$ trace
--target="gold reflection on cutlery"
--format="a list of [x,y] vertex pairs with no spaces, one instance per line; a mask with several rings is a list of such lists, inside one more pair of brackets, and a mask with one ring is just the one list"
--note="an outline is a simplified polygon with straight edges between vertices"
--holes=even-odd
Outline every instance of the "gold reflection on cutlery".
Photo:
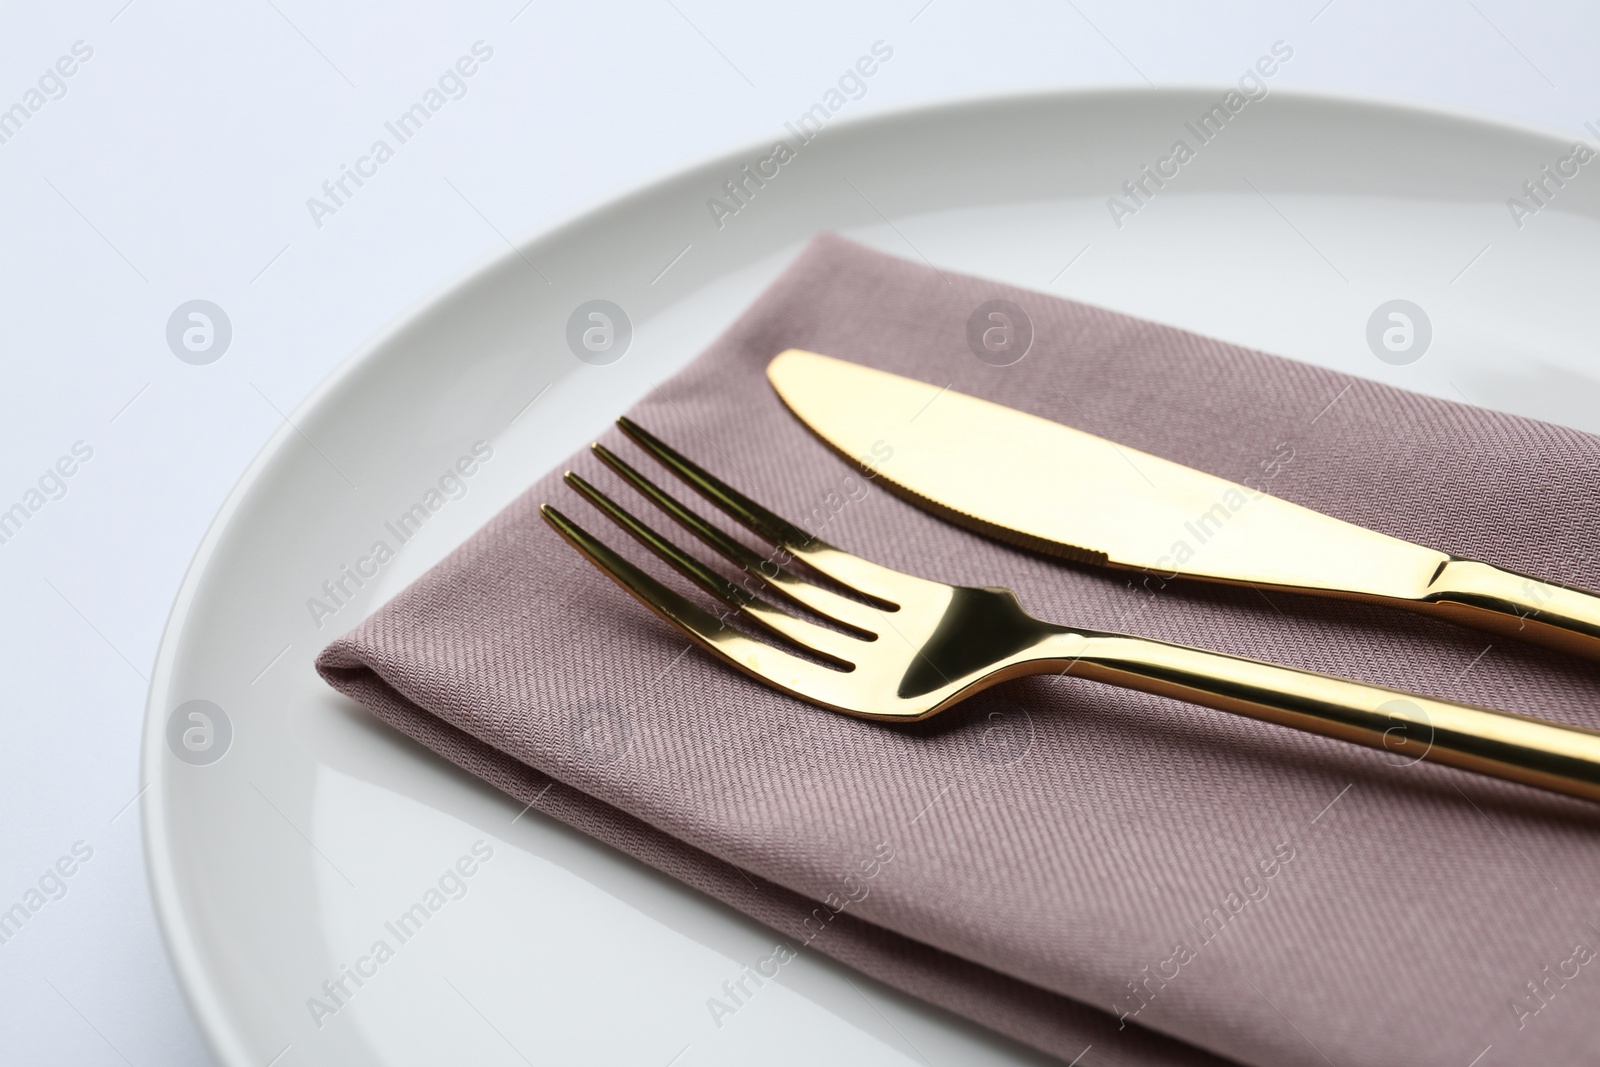
[[1600,659],[1600,596],[1458,557],[1355,525],[1209,474],[1045,419],[937,386],[794,348],[770,362],[767,377],[789,408],[829,445],[853,463],[870,459],[880,482],[926,510],[988,536],[1080,562],[1140,572],[1150,581],[1196,579],[1387,604]]
[[[714,656],[772,687],[845,714],[879,720],[922,720],[1005,680],[1033,674],[1063,673],[1169,697],[1585,798],[1600,799],[1600,733],[1184,646],[1113,633],[1050,624],[1027,615],[1009,589],[952,586],[895,571],[826,544],[742,495],[625,418],[619,424],[633,442],[740,525],[773,547],[765,557],[710,523],[600,444],[594,451],[621,479],[742,572],[733,581],[675,545],[579,476],[568,471],[567,482],[607,517],[727,608],[720,616],[657,580],[546,503],[541,514],[561,536],[619,585]],[[730,625],[737,618],[751,633]]]

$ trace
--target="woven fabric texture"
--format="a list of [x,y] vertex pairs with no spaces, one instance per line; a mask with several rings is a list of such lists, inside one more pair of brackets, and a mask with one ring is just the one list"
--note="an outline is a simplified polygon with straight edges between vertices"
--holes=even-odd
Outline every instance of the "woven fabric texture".
[[[852,720],[771,691],[711,659],[590,567],[538,517],[549,501],[639,561],[636,546],[561,484],[551,472],[439,565],[320,655],[323,677],[384,720],[503,790],[774,927],[776,938],[833,956],[878,979],[1059,1057],[1099,1064],[1421,1065],[1482,1063],[1596,1063],[1600,1054],[1593,1009],[1600,995],[1600,837],[1595,806],[1166,699],[1064,677],[1012,681],[918,730]],[[897,569],[957,584],[1009,586],[1038,617],[1149,636],[1600,729],[1600,668],[1529,645],[1378,607],[1176,582],[1152,592],[1117,575],[1012,549],[937,520],[861,477],[794,420],[764,380],[766,362],[785,347],[807,348],[1002,402],[1411,541],[1581,587],[1599,588],[1600,441],[1576,431],[1406,392],[1078,303],[910,263],[822,235],[708,351],[629,414],[753,498],[840,546]],[[968,349],[967,318],[980,303],[999,297],[1027,311],[1036,339],[1020,363],[991,367]],[[585,452],[569,465],[665,531],[672,526]],[[613,430],[603,440],[648,472],[651,464]]]

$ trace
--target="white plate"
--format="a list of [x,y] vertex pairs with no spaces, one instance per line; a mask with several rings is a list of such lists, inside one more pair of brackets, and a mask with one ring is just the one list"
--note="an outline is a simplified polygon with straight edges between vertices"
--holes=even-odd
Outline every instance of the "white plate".
[[[1032,1054],[810,956],[718,1029],[705,1006],[724,981],[770,951],[773,935],[733,912],[505,798],[371,720],[321,684],[310,666],[319,649],[426,569],[544,472],[692,357],[750,302],[814,232],[828,227],[895,254],[1076,297],[1283,354],[1427,391],[1600,430],[1590,314],[1600,255],[1600,177],[1582,172],[1518,228],[1505,201],[1570,150],[1560,137],[1443,114],[1281,92],[1249,105],[1118,228],[1106,200],[1160,159],[1225,90],[1052,94],[938,107],[829,127],[718,230],[705,201],[771,147],[758,145],[653,185],[520,246],[452,285],[356,355],[307,401],[255,461],[208,532],[175,603],[152,682],[144,745],[145,831],[156,901],[180,976],[218,1059],[226,1065],[509,1063],[738,1064],[1034,1062]],[[307,602],[368,551],[477,440],[492,442],[493,455],[388,563],[318,628]],[[634,323],[632,347],[610,366],[582,364],[564,342],[569,313],[596,297],[621,305]],[[1420,361],[1391,366],[1368,349],[1368,318],[1393,298],[1424,308],[1433,338]],[[169,719],[189,700],[212,701],[232,725],[224,756],[211,764],[180,762],[169,745]],[[480,840],[493,850],[465,887],[404,945],[386,928]],[[395,952],[329,1016],[316,1021],[307,1002],[384,939]]]

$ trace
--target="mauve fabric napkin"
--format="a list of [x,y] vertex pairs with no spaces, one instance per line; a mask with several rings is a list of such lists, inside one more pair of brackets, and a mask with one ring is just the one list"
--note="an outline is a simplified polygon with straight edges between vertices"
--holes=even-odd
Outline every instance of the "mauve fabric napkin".
[[[896,728],[835,715],[774,692],[709,658],[594,570],[538,518],[547,500],[638,560],[633,543],[561,484],[556,470],[318,659],[324,678],[390,724],[516,797],[769,924],[785,950],[749,962],[748,996],[803,945],[1060,1058],[1091,1064],[1450,1065],[1599,1062],[1600,807],[1199,707],[1070,678],[1008,682],[931,729]],[[1600,668],[1526,644],[1370,606],[1178,583],[1159,589],[993,543],[927,515],[850,470],[787,412],[763,378],[767,361],[788,346],[820,351],[1008,404],[1400,537],[1582,587],[1599,588],[1600,440],[1575,431],[1397,390],[1082,304],[910,263],[826,235],[818,238],[721,339],[629,414],[736,487],[833,543],[893,567],[953,583],[1010,586],[1038,616],[1174,641],[1599,728]],[[968,315],[996,297],[1017,303],[1034,323],[1033,348],[1013,366],[989,366],[967,347]],[[570,465],[662,529],[677,531],[584,452]],[[736,1024],[739,990],[705,989],[707,1028]],[[612,430],[604,440],[648,471],[653,467]]]

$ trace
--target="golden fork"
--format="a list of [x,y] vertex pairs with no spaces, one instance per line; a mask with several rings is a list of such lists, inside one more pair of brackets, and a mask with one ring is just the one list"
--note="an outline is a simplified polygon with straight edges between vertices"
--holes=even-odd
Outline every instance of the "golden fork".
[[[625,417],[618,425],[636,445],[774,550],[765,557],[718,529],[599,443],[592,446],[600,459],[652,503],[743,572],[742,581],[732,581],[698,561],[571,471],[565,477],[572,487],[642,544],[730,609],[719,616],[663,584],[546,504],[541,512],[548,523],[605,574],[707,651],[769,686],[839,712],[870,719],[912,721],[927,718],[1000,682],[1025,675],[1063,673],[1165,696],[1584,798],[1600,801],[1600,732],[1144,638],[1048,623],[1027,615],[1009,589],[953,586],[892,570],[824,543],[737,492]],[[730,617],[740,617],[754,631],[790,644],[803,655],[730,626]],[[796,559],[839,591],[789,567]],[[757,595],[758,589],[784,603],[782,607]]]

